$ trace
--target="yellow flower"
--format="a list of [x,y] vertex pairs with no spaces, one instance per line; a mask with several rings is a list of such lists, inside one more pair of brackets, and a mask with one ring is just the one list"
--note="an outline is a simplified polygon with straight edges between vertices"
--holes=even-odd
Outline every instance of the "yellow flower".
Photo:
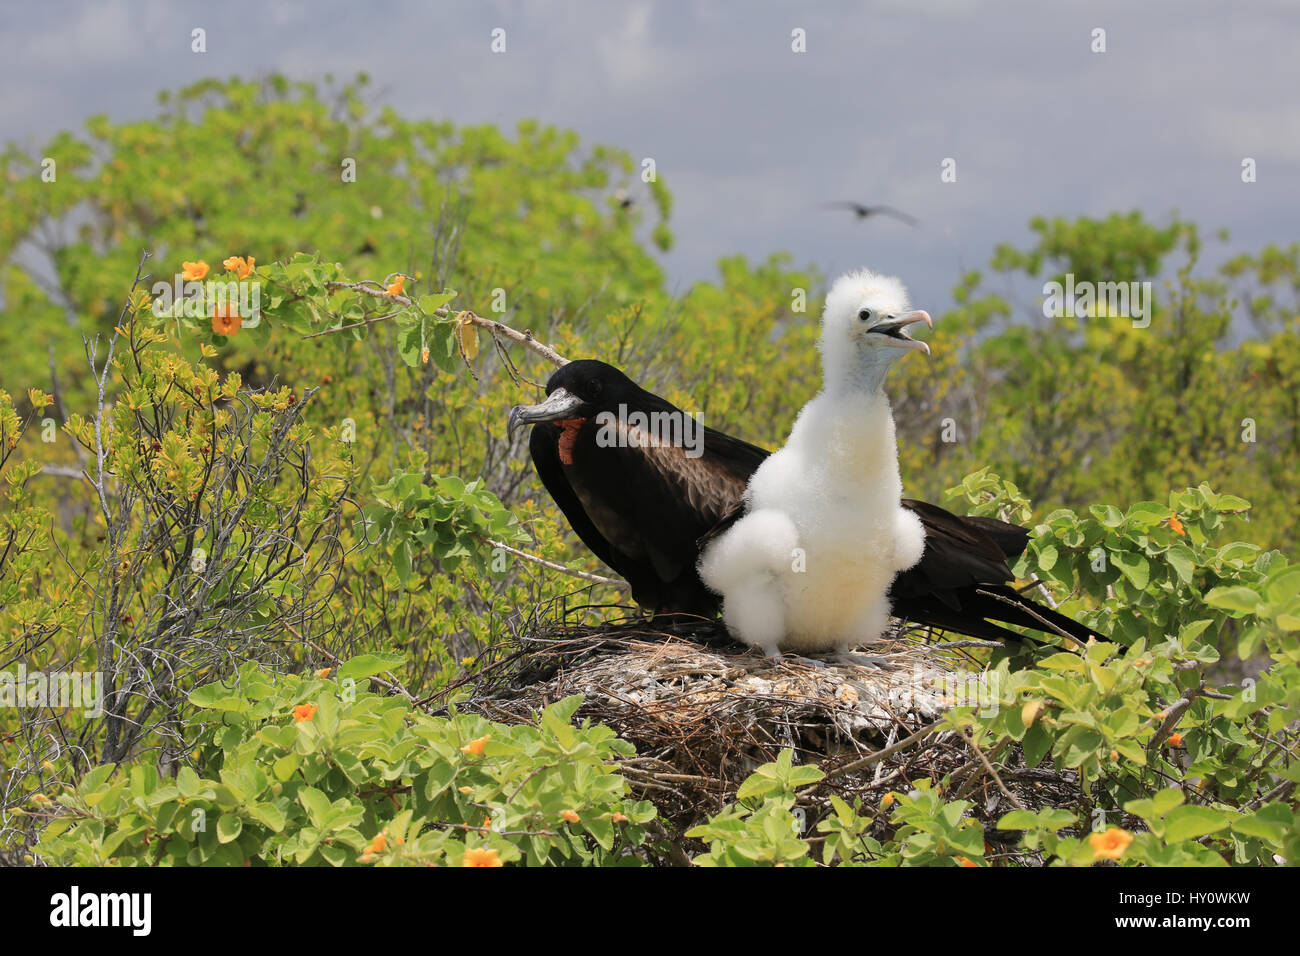
[[461,748],[462,753],[476,755],[482,755],[486,744],[491,735],[486,735],[482,737],[474,740]]
[[185,281],[200,281],[204,279],[209,271],[209,266],[205,261],[192,262],[186,261],[182,263],[182,279]]
[[1123,828],[1111,827],[1103,833],[1094,833],[1089,836],[1089,842],[1093,849],[1094,860],[1106,859],[1117,860],[1122,856],[1135,837]]
[[471,867],[501,867],[504,863],[499,859],[496,849],[467,849],[463,857],[462,866]]
[[233,256],[224,260],[222,264],[227,271],[235,273],[237,278],[241,280],[246,279],[252,272],[254,268],[255,260],[252,256],[246,258]]

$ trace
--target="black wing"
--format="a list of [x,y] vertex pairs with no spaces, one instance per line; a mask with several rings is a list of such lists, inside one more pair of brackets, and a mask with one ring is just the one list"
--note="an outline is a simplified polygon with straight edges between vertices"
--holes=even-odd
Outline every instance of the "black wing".
[[708,605],[716,605],[716,600],[699,581],[695,568],[698,552],[697,540],[716,525],[741,501],[748,479],[767,453],[757,447],[711,429],[704,429],[701,455],[692,458],[688,448],[676,445],[653,447],[619,447],[591,450],[613,464],[621,487],[611,490],[622,498],[626,507],[624,528],[632,527],[650,561],[663,581],[689,581],[691,589],[708,596]]
[[914,227],[919,224],[915,218],[901,211],[889,206],[881,205],[871,209],[870,213],[878,213],[890,216],[904,223]]
[[867,207],[859,203],[852,201],[833,201],[831,202],[823,203],[823,208],[832,209],[844,209],[852,211],[859,217],[865,217],[872,211]]
[[580,539],[605,563],[627,577],[621,566],[627,565],[630,560],[627,556],[618,554],[609,541],[597,530],[564,473],[558,450],[558,427],[539,424],[533,428],[529,443],[530,453],[537,472],[548,492],[559,507]]
[[942,629],[991,640],[1018,639],[1022,636],[997,625],[993,620],[1051,634],[1065,633],[1079,641],[1107,639],[1070,618],[1032,600],[1006,584],[1014,578],[1007,560],[1021,555],[1028,542],[1028,529],[995,519],[973,516],[960,517],[930,503],[904,498],[903,505],[920,517],[926,533],[925,549],[919,564],[899,574],[890,590],[894,616]]
[[[925,532],[925,548],[920,563],[897,576],[890,594],[897,600],[931,595],[954,609],[959,606],[957,592],[979,584],[1000,584],[1014,579],[1007,560],[1023,551],[1029,535],[1025,529],[997,521],[996,528],[987,524],[995,519],[973,519],[959,517],[933,504],[913,499],[903,499],[902,505],[919,517]],[[1011,544],[1009,548],[1002,547],[1002,543]]]
[[[582,427],[572,446],[572,466],[562,464],[558,451],[559,427],[548,424],[534,425],[529,448],[542,481],[584,543],[631,584],[636,603],[652,609],[707,614],[716,612],[719,599],[705,588],[694,569],[698,553],[695,541],[741,499],[747,480],[767,452],[712,429],[703,429],[702,455],[691,457],[689,445],[652,445],[627,442],[604,447],[596,441],[598,426],[591,420]],[[665,401],[646,392],[639,410],[681,413]]]

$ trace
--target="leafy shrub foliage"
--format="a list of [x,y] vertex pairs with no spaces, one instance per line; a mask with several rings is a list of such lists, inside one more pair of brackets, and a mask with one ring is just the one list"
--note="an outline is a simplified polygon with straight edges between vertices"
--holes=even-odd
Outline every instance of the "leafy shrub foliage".
[[[611,771],[625,751],[600,728],[568,729],[568,703],[530,730],[424,716],[409,704],[467,674],[478,656],[538,610],[566,602],[575,582],[519,557],[522,550],[588,573],[602,570],[541,492],[518,436],[505,434],[505,409],[533,398],[549,367],[468,319],[469,309],[572,357],[601,357],[714,426],[773,447],[820,384],[813,350],[821,275],[784,257],[720,260],[717,277],[674,295],[653,252],[671,247],[668,185],[639,183],[633,156],[527,120],[512,132],[412,120],[364,105],[365,81],[329,89],[275,78],[204,82],[163,98],[156,118],[119,124],[100,117],[34,151],[12,146],[0,155],[0,346],[7,376],[0,394],[0,668],[103,676],[103,717],[54,707],[0,707],[0,862],[21,859],[49,819],[40,853],[57,860],[459,862],[469,850],[512,863],[661,860]],[[952,508],[1029,523],[1035,537],[1014,570],[1116,642],[1113,647],[969,649],[997,706],[956,708],[946,722],[999,769],[1011,758],[1078,772],[1077,807],[1009,812],[999,823],[1022,835],[1015,855],[986,851],[978,809],[937,782],[900,786],[890,802],[832,798],[810,768],[779,760],[697,833],[700,863],[867,863],[1294,862],[1300,572],[1275,549],[1294,550],[1300,477],[1300,245],[1235,254],[1215,270],[1201,266],[1203,239],[1195,224],[1120,213],[1101,219],[1035,219],[1027,248],[999,247],[987,271],[963,274],[933,336],[931,361],[902,363],[891,382],[908,493],[935,500],[958,474]],[[1060,281],[1068,273],[1079,283],[1166,277],[1144,328],[1111,313],[1020,316],[994,286]],[[202,284],[193,299],[168,303],[156,285],[181,278],[238,283],[260,295],[260,313],[235,320]],[[365,790],[444,773],[453,766],[473,792],[395,793],[385,803]],[[385,689],[345,699],[334,679],[294,677],[348,660],[351,678]],[[550,768],[544,756],[572,734],[591,759]],[[338,143],[365,157],[367,174],[340,184]],[[50,258],[47,277],[16,253],[34,237]],[[622,594],[598,582],[574,604],[613,603]],[[179,800],[213,815],[211,829],[195,831]],[[43,157],[58,159],[58,187],[40,179]],[[157,253],[156,276],[139,272],[142,245]],[[482,765],[458,747],[487,735]],[[556,792],[580,820],[555,823]],[[497,811],[507,818],[490,832],[469,830]],[[475,766],[521,788],[494,790]],[[311,703],[312,720],[293,721],[290,708]],[[345,722],[377,718],[380,736]]]
[[326,676],[269,676],[248,664],[233,684],[209,684],[192,693],[198,744],[192,756],[202,775],[187,764],[172,778],[161,778],[152,764],[139,762],[117,774],[113,764],[100,765],[48,805],[56,809],[37,850],[51,862],[79,865],[500,865],[633,865],[655,810],[648,803],[631,801],[613,763],[632,749],[606,728],[570,725],[579,697],[558,702],[540,714],[536,725],[507,727],[473,716],[429,717],[400,696],[381,696],[358,685],[399,662],[362,656]]

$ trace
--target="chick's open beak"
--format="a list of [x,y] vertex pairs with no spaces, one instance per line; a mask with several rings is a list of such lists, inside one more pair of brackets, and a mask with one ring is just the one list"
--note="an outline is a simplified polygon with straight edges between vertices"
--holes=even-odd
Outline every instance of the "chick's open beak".
[[926,342],[914,339],[906,331],[907,326],[922,322],[933,329],[933,319],[924,309],[886,315],[868,331],[886,336],[887,344],[899,348],[920,350],[929,355],[931,350]]

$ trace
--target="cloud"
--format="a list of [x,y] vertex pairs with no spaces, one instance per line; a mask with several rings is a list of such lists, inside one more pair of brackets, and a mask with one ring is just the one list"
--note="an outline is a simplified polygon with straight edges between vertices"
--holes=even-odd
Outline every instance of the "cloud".
[[[802,6],[771,2],[676,5],[573,0],[531,4],[401,2],[378,9],[348,2],[122,3],[26,5],[10,12],[0,49],[0,118],[6,138],[40,139],[100,111],[122,120],[151,115],[157,92],[205,77],[283,72],[306,80],[369,71],[384,100],[409,115],[512,127],[524,116],[578,130],[585,142],[619,145],[638,157],[652,156],[675,198],[676,249],[663,258],[675,285],[713,274],[716,257],[739,252],[758,257],[781,248],[829,273],[861,263],[899,270],[912,288],[949,288],[957,265],[981,266],[998,240],[1022,240],[1030,215],[1098,214],[1137,206],[1158,219],[1175,206],[1209,226],[1227,223],[1246,241],[1292,241],[1300,214],[1300,136],[1292,101],[1300,74],[1292,49],[1300,11],[1281,2],[1231,11],[1204,0],[1136,5],[1110,0],[1082,7],[943,0]],[[856,222],[818,207],[829,198],[891,203],[921,218],[922,229]],[[1242,155],[1260,160],[1260,182],[1245,192],[1237,174]],[[196,24],[209,28],[209,55],[191,55],[187,36]],[[959,164],[956,184],[939,182],[939,161],[951,155]],[[490,52],[491,29],[507,29],[508,53]],[[807,53],[791,52],[790,30],[807,30]],[[1091,30],[1107,29],[1108,52],[1092,53]]]

